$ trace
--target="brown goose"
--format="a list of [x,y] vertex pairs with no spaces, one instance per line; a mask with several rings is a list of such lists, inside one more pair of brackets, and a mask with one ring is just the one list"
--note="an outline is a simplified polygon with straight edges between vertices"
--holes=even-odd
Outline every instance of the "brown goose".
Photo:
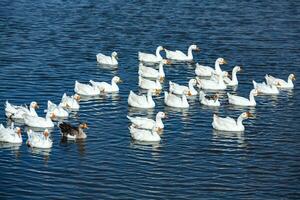
[[61,129],[62,136],[67,138],[70,139],[83,139],[87,137],[87,136],[83,131],[83,129],[89,128],[88,127],[86,123],[83,123],[81,124],[77,127],[73,127],[72,125],[65,122],[59,124],[59,128]]

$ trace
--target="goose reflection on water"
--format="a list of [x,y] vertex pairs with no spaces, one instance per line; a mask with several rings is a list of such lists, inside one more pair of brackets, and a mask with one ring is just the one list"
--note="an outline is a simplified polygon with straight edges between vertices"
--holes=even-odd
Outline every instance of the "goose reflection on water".
[[0,142],[0,149],[6,149],[11,151],[16,157],[17,158],[21,157],[20,156],[20,148],[22,145],[22,143],[14,143]]
[[72,146],[76,144],[77,145],[77,149],[80,156],[83,157],[86,155],[85,139],[68,140],[66,137],[62,137],[60,141],[60,146],[67,148],[68,147]]
[[[245,139],[244,132],[234,132],[224,131],[220,131],[213,129],[212,136],[213,134],[212,142],[214,150],[219,150],[226,151],[226,148],[235,146],[237,143],[237,147],[241,147],[242,148],[247,147],[247,142],[246,144]],[[220,148],[224,147],[224,149],[223,150]]]

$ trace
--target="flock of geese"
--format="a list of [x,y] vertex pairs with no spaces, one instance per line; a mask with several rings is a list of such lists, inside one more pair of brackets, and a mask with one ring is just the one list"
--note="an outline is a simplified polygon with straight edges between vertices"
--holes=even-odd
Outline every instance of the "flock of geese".
[[[46,111],[46,117],[39,117],[35,111],[38,107],[37,102],[32,102],[29,107],[25,106],[15,106],[6,101],[5,106],[5,111],[6,117],[15,121],[21,121],[29,127],[42,128],[43,132],[35,132],[30,128],[27,132],[28,137],[26,144],[31,147],[40,148],[51,148],[53,143],[49,136],[49,129],[54,127],[53,119],[62,118],[67,118],[70,112],[79,110],[80,96],[96,96],[102,93],[114,93],[119,91],[118,83],[123,81],[117,76],[113,76],[111,83],[91,81],[87,84],[75,81],[74,96],[69,96],[63,94],[61,102],[57,105],[48,100],[48,107]],[[227,64],[226,60],[222,58],[218,58],[215,62],[214,67],[200,65],[196,63],[195,73],[196,77],[189,80],[187,85],[180,85],[169,80],[169,91],[164,91],[164,102],[167,106],[179,108],[189,108],[188,97],[198,95],[200,103],[209,106],[220,106],[219,96],[217,94],[213,95],[206,95],[206,91],[215,91],[224,90],[228,87],[237,86],[238,82],[237,73],[242,70],[240,66],[235,66],[232,70],[231,77],[227,71],[221,70],[221,65]],[[129,92],[128,99],[128,106],[146,109],[155,107],[155,103],[151,95],[159,95],[162,90],[162,83],[165,78],[164,65],[169,65],[175,62],[194,62],[193,57],[193,51],[201,50],[195,45],[191,45],[186,54],[179,50],[173,51],[165,49],[161,46],[157,47],[155,54],[138,52],[138,58],[140,62],[138,69],[138,86],[143,89],[148,90],[146,94],[139,95],[132,91]],[[227,93],[228,100],[229,104],[248,107],[251,106],[256,106],[255,96],[260,94],[273,95],[278,94],[281,89],[292,89],[294,86],[295,74],[289,74],[287,81],[269,75],[265,75],[266,82],[258,83],[253,80],[253,88],[249,93],[249,98],[247,98]],[[142,117],[134,117],[126,116],[132,124],[129,127],[131,137],[135,140],[149,142],[158,141],[162,140],[160,136],[164,126],[162,119],[167,117],[164,112],[158,112],[155,120]],[[244,112],[236,119],[229,117],[221,117],[214,114],[213,117],[212,127],[217,130],[224,131],[245,131],[243,120],[254,116],[249,112]],[[83,130],[88,127],[86,123],[81,124],[77,127],[73,127],[72,125],[61,121],[58,125],[63,137],[67,139],[83,139],[87,137]],[[22,143],[21,129],[12,123],[10,127],[5,127],[0,123],[0,141],[14,143]],[[97,62],[103,65],[113,67],[118,66],[118,58],[116,52],[112,52],[111,57],[100,53],[96,55]],[[164,50],[166,54],[166,58],[162,58],[160,52]]]

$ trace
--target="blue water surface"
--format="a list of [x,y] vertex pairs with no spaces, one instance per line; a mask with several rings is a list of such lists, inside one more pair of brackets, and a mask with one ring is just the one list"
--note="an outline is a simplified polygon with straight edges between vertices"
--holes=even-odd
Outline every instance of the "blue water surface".
[[[245,121],[246,131],[238,134],[213,131],[211,124],[213,113],[235,117],[248,109],[228,105],[226,91],[247,97],[252,87],[252,80],[262,82],[266,73],[286,79],[290,73],[300,74],[300,1],[220,1],[216,0],[198,1],[97,1],[93,0],[83,1],[33,1],[23,0],[11,1],[5,0],[0,3],[0,122],[6,125],[7,121],[4,112],[4,104],[7,99],[14,104],[29,104],[32,100],[40,103],[39,115],[43,116],[49,99],[58,104],[63,93],[73,94],[75,80],[86,83],[91,79],[98,81],[109,81],[115,74],[123,78],[119,94],[101,96],[95,99],[83,99],[80,103],[81,108],[66,121],[75,125],[83,121],[88,123],[87,140],[80,142],[62,142],[60,132],[56,125],[51,134],[54,143],[50,151],[27,148],[26,144],[26,127],[22,126],[24,143],[20,146],[1,144],[0,153],[0,199],[7,199],[181,199],[300,199],[300,143],[299,124],[300,98],[299,81],[296,79],[294,90],[280,92],[278,96],[260,96],[256,98],[258,105],[250,110],[256,118]],[[242,66],[243,72],[238,75],[240,83],[235,92],[230,88],[221,94],[221,107],[213,109],[200,105],[198,98],[190,99],[190,109],[173,109],[164,105],[163,94],[154,98],[157,105],[153,110],[142,110],[127,107],[127,99],[130,89],[139,93],[137,72],[138,66],[137,51],[152,52],[160,45],[172,50],[178,49],[185,51],[191,43],[197,44],[202,50],[193,57],[197,63],[213,66],[216,59],[223,56],[229,63],[222,68],[229,71],[236,65]],[[154,117],[158,111],[165,111],[169,117],[166,121],[161,143],[143,144],[132,141],[128,128],[129,122],[125,115]],[[163,89],[168,90],[168,80],[185,85],[194,75],[195,64],[181,64],[165,66],[166,78]],[[100,52],[107,54],[118,51],[119,65],[118,69],[107,69],[97,64],[95,55]]]

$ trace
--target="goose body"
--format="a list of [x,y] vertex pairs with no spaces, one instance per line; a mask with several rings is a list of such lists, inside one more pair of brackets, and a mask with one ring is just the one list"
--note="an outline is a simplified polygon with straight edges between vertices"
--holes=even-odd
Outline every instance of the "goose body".
[[117,62],[118,57],[117,56],[117,52],[112,52],[111,56],[107,56],[101,53],[98,53],[96,56],[97,62],[104,65],[110,65],[114,66],[118,65],[118,60]]
[[65,122],[62,123],[59,124],[60,131],[61,129],[62,136],[68,139],[85,139],[87,136],[85,132],[82,130],[88,128],[87,124],[85,123],[81,124],[77,127],[75,127]]
[[61,102],[59,105],[60,106],[67,109],[75,110],[79,110],[80,106],[78,102],[80,99],[80,95],[76,94],[72,96],[67,96],[65,92],[62,97]]
[[38,104],[35,102],[31,102],[29,109],[27,107],[23,106],[16,106],[11,104],[7,101],[6,100],[5,107],[5,114],[7,118],[18,119],[23,119],[24,114],[26,114],[32,116],[37,116],[37,114],[35,110],[36,109],[38,108]]
[[138,83],[139,87],[143,88],[141,89],[152,90],[162,90],[162,87],[160,81],[159,83],[159,79],[156,79],[155,81],[143,78],[142,76],[139,76],[139,81]]
[[48,107],[46,111],[45,109],[46,114],[47,112],[52,113],[57,117],[60,118],[66,118],[70,115],[69,114],[62,106],[58,106],[49,100],[48,101]]
[[161,52],[164,48],[162,46],[158,46],[156,50],[156,54],[152,54],[140,52],[138,52],[138,57],[139,61],[148,63],[152,63],[156,64],[161,62],[162,60],[163,62],[163,59],[160,54],[160,50]]
[[164,94],[164,102],[167,106],[179,108],[188,108],[189,106],[189,104],[187,100],[186,94],[188,94],[187,90],[186,92],[181,95],[181,97],[175,95],[171,93],[169,93],[165,91]]
[[155,121],[152,119],[141,117],[133,117],[127,116],[128,119],[136,126],[141,129],[150,129],[152,130],[155,126],[159,128],[159,129],[163,129],[164,127],[164,125],[162,121],[162,118],[165,118],[166,116],[164,112],[158,112],[156,116],[156,120]]
[[214,129],[222,131],[236,131],[240,132],[245,130],[245,128],[242,122],[243,122],[243,120],[253,116],[252,114],[248,112],[244,112],[239,116],[237,120],[234,119],[230,117],[223,118],[218,116],[215,113],[213,116],[213,120],[212,125]]
[[31,130],[27,131],[28,138],[27,142],[26,142],[28,146],[35,148],[38,148],[47,149],[51,148],[53,143],[51,139],[49,138],[49,134],[47,129],[45,130],[43,134],[35,132],[30,129]]
[[200,79],[197,77],[196,78],[198,83],[198,87],[201,89],[208,90],[225,90],[227,87],[225,83],[224,82],[223,77],[222,75],[218,75],[217,77],[217,81],[214,80]]
[[232,79],[228,78],[229,77],[224,78],[224,82],[229,86],[236,86],[238,85],[237,72],[241,71],[241,67],[239,66],[235,66],[232,71]]
[[191,45],[188,49],[187,55],[186,53],[185,55],[182,51],[176,50],[177,51],[172,51],[165,49],[167,59],[179,61],[186,61],[188,62],[193,61],[193,56],[192,52],[193,50],[197,51],[201,50],[195,45]]
[[297,79],[296,78],[294,74],[290,74],[288,77],[288,80],[286,81],[282,79],[276,78],[270,75],[266,74],[265,77],[266,81],[268,85],[274,85],[278,88],[283,89],[293,89],[294,87],[293,81]]
[[256,88],[257,92],[264,94],[270,95],[279,94],[279,92],[278,88],[274,85],[268,85],[264,82],[262,83],[258,83],[253,80],[253,85],[255,90]]
[[147,95],[138,95],[136,94],[132,91],[130,91],[128,98],[128,105],[133,107],[144,108],[153,108],[155,107],[155,103],[152,98],[152,91],[150,90],[148,90]]
[[107,92],[119,92],[119,88],[117,84],[118,83],[122,82],[121,81],[120,77],[116,76],[114,76],[111,81],[111,84],[104,82],[96,82],[92,80],[88,81],[95,87],[97,87],[103,89],[100,91]]
[[219,107],[220,105],[220,103],[218,99],[218,95],[209,96],[207,95],[202,91],[200,91],[199,94],[199,100],[201,104],[209,106],[214,106]]
[[[85,96],[95,96],[100,95],[100,88],[96,86],[92,86],[88,84],[79,83],[78,81],[75,81],[75,86],[74,90],[77,94]],[[101,89],[102,91],[102,88]]]
[[182,95],[185,91],[190,91],[191,95],[193,95],[193,96],[198,94],[197,90],[193,87],[197,84],[197,80],[195,79],[190,79],[188,84],[188,88],[187,86],[183,86],[178,84],[171,81],[169,81],[169,91],[173,93],[178,95]]
[[215,62],[215,68],[214,68],[207,66],[199,65],[198,63],[196,64],[195,73],[197,76],[210,77],[214,74],[214,73],[218,75],[222,73],[222,71],[220,67],[220,65],[226,64],[227,63],[225,59],[221,58],[218,58]]
[[139,129],[137,128],[133,125],[132,124],[129,128],[131,135],[131,136],[134,140],[148,142],[157,142],[161,140],[161,138],[154,127],[153,130]]
[[150,78],[158,79],[163,80],[165,77],[164,69],[163,68],[163,64],[164,66],[163,62],[160,62],[159,66],[159,70],[157,70],[151,67],[146,67],[148,66],[143,65],[143,63],[140,63],[139,68],[138,74],[143,77]]
[[41,117],[36,117],[30,116],[25,114],[24,117],[24,121],[27,126],[41,128],[50,128],[54,127],[54,123],[52,122],[51,118],[55,116],[53,113],[48,112],[45,118]]
[[10,127],[6,127],[6,129],[1,123],[0,126],[0,142],[17,143],[22,143],[21,129],[18,127],[14,127],[14,126],[13,122],[12,125]]
[[241,106],[256,106],[255,96],[257,96],[257,91],[256,89],[252,89],[250,92],[249,97],[249,99],[248,99],[244,97],[234,95],[227,93],[229,104],[231,104]]

